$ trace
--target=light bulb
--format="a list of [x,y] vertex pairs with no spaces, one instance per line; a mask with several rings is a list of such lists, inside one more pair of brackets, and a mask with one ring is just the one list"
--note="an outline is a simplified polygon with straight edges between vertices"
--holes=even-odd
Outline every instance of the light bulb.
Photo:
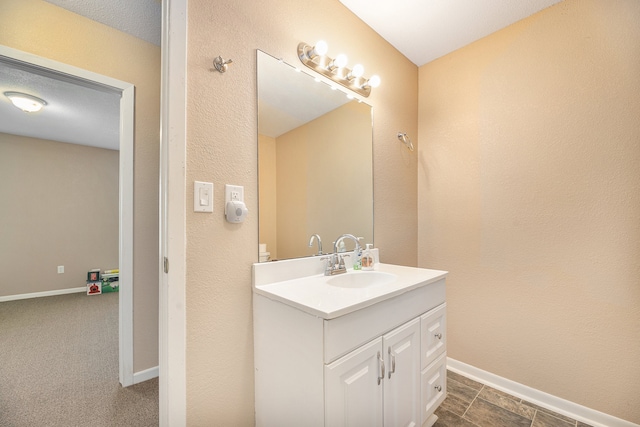
[[328,64],[326,68],[330,71],[333,71],[337,69],[343,68],[346,64],[348,60],[345,54],[340,54],[333,60]]
[[312,59],[316,56],[322,56],[326,54],[328,50],[328,46],[326,42],[322,40],[319,40],[315,45],[311,51],[309,51],[308,56],[311,60]]
[[351,74],[354,78],[358,78],[363,76],[362,75],[364,74],[364,67],[360,64],[355,64],[351,72]]
[[368,87],[375,88],[379,86],[381,82],[380,77],[376,75],[374,75],[362,86],[363,88]]
[[348,59],[346,55],[344,54],[340,54],[335,58],[334,63],[337,68],[342,68],[346,66],[348,61]]

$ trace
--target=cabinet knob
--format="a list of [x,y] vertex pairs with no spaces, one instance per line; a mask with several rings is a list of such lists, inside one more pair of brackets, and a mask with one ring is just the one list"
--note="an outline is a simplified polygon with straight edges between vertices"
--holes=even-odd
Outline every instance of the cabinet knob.
[[440,333],[435,333],[434,335],[436,338],[441,340],[442,338],[442,334]]
[[440,385],[436,385],[434,388],[439,392],[443,391],[442,390],[442,387]]

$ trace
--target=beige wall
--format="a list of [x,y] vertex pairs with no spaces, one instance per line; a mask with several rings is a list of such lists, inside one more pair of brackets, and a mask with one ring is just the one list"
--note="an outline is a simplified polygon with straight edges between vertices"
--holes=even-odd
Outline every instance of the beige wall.
[[[374,164],[375,242],[381,249],[383,262],[416,264],[417,196],[417,156],[409,153],[398,141],[395,135],[400,130],[417,136],[417,68],[351,13],[336,0],[273,0],[257,2],[190,0],[188,24],[187,121],[187,197],[189,201],[194,179],[214,182],[216,198],[213,215],[196,214],[187,208],[187,413],[189,426],[221,425],[254,426],[253,349],[251,291],[251,264],[258,259],[257,166],[256,49],[261,49],[292,64],[297,62],[296,47],[301,40],[310,43],[322,38],[328,42],[330,55],[345,51],[353,63],[362,62],[368,75],[379,74],[383,81],[369,99],[374,108]],[[249,214],[244,224],[225,223],[223,212],[224,184],[244,185]],[[211,62],[217,54],[234,61],[225,74],[211,72]]]
[[158,360],[158,201],[160,78],[160,48],[40,0],[1,0],[0,5],[0,44],[134,84],[135,90],[134,199],[134,372],[157,366]]
[[[0,133],[0,236],[0,272],[0,296],[5,296],[81,287],[86,284],[86,272],[92,268],[116,268],[118,264],[118,151],[24,137]],[[57,274],[58,265],[64,265],[64,274]]]
[[448,269],[448,356],[487,371],[620,418],[640,424],[640,284],[640,30],[640,3],[636,0],[568,0],[419,69],[419,266]]

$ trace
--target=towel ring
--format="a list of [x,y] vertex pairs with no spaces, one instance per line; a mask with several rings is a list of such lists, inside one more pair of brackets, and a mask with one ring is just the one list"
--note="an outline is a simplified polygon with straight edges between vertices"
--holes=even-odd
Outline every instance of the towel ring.
[[406,133],[398,132],[397,136],[400,141],[411,151],[414,151],[414,147],[410,139]]

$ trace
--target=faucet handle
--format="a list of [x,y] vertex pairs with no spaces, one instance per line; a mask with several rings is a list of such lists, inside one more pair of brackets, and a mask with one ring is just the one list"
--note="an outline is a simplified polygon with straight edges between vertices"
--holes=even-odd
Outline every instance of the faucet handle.
[[326,256],[322,256],[318,259],[325,262],[326,260],[325,269],[325,275],[329,275],[333,268],[334,263],[333,260],[333,255],[330,255]]
[[345,268],[345,263],[344,258],[346,257],[350,257],[350,255],[349,254],[339,255],[339,268]]

